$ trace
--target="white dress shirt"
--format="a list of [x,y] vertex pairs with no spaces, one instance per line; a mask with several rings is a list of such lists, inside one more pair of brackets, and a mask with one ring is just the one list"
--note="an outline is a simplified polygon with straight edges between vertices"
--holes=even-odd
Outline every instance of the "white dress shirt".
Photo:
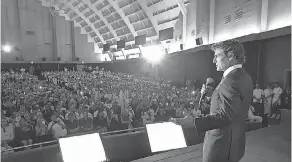
[[223,74],[223,79],[225,77],[232,71],[239,68],[242,68],[242,64],[236,64],[238,65],[234,65],[226,69]]
[[[264,91],[261,89],[254,89],[253,91],[253,95],[255,98],[253,100],[254,103],[262,103],[262,96],[264,95]],[[261,99],[259,101],[256,99]]]
[[274,95],[274,99],[278,99],[282,93],[283,92],[282,88],[278,87],[276,88],[274,88],[273,91]]

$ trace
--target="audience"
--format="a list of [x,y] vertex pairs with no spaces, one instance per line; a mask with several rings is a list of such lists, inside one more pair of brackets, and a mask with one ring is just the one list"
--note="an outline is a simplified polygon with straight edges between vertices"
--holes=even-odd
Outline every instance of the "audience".
[[[212,83],[207,85],[210,89],[199,108],[200,91],[198,86],[192,87],[191,81],[188,81],[188,87],[179,88],[171,85],[171,82],[160,78],[150,78],[106,71],[97,67],[86,71],[47,71],[42,73],[43,78],[40,81],[39,78],[24,71],[18,72],[11,71],[7,72],[2,72],[1,77],[2,93],[1,97],[2,103],[2,111],[1,122],[2,133],[1,137],[2,145],[2,151],[14,147],[48,141],[69,135],[73,135],[77,133],[94,131],[99,132],[104,132],[121,130],[144,126],[150,123],[168,121],[170,117],[183,117],[187,115],[194,116],[207,114],[209,111],[209,101],[215,86],[213,79],[208,78],[208,82]],[[273,90],[273,101],[274,105],[280,102],[275,96],[279,96],[282,92],[279,87]],[[253,117],[249,116],[248,121],[254,121]],[[265,93],[266,100],[271,96]],[[269,114],[268,107],[266,113]]]

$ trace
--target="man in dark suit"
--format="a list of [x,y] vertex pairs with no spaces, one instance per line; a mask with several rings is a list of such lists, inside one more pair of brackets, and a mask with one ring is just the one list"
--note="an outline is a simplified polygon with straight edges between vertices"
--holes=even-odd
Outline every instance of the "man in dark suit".
[[[218,71],[224,71],[223,77],[219,85],[215,89],[211,97],[210,110],[210,114],[202,117],[197,117],[193,118],[189,116],[183,118],[173,119],[169,120],[185,127],[195,127],[198,132],[205,132],[206,130],[203,148],[203,162],[239,162],[244,155],[245,151],[245,120],[247,116],[249,107],[251,103],[253,95],[253,83],[251,78],[242,67],[245,61],[245,52],[242,44],[234,40],[228,40],[226,41],[214,44],[211,49],[215,52],[213,61],[216,65]],[[204,87],[203,85],[202,92],[206,91],[205,85]]]

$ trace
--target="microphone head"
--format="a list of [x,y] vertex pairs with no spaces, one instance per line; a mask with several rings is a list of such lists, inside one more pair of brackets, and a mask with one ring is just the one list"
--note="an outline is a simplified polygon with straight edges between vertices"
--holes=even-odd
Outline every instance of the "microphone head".
[[215,82],[214,79],[209,77],[208,79],[207,77],[206,84],[208,85],[209,84],[213,84]]

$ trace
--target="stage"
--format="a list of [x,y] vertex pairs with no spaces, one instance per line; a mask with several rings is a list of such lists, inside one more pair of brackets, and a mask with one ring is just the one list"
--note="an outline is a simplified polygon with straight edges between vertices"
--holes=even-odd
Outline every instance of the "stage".
[[[179,149],[158,154],[151,154],[151,151],[146,131],[129,132],[122,134],[116,134],[112,135],[108,134],[104,134],[101,136],[107,155],[111,162],[126,162],[134,160],[133,162],[201,162],[202,152],[202,144],[197,144],[202,141],[200,136],[196,135],[195,131],[187,130],[185,135],[190,144],[196,143],[195,144],[183,149]],[[240,162],[290,162],[291,154],[290,156],[291,148],[290,150],[291,136],[291,115],[290,111],[282,110],[282,120],[281,122],[266,128],[247,132],[247,143],[245,156]],[[1,161],[6,162],[31,162],[35,161],[40,162],[63,162],[60,148],[58,144],[48,146],[40,147],[8,154],[2,154]]]
[[[266,128],[260,129],[246,133],[247,136],[246,141],[246,150],[245,155],[240,162],[291,162],[291,115],[290,111],[284,110],[282,112],[282,120],[280,124],[271,126]],[[131,162],[201,162],[202,154],[202,144],[196,145],[163,153],[133,161]]]

